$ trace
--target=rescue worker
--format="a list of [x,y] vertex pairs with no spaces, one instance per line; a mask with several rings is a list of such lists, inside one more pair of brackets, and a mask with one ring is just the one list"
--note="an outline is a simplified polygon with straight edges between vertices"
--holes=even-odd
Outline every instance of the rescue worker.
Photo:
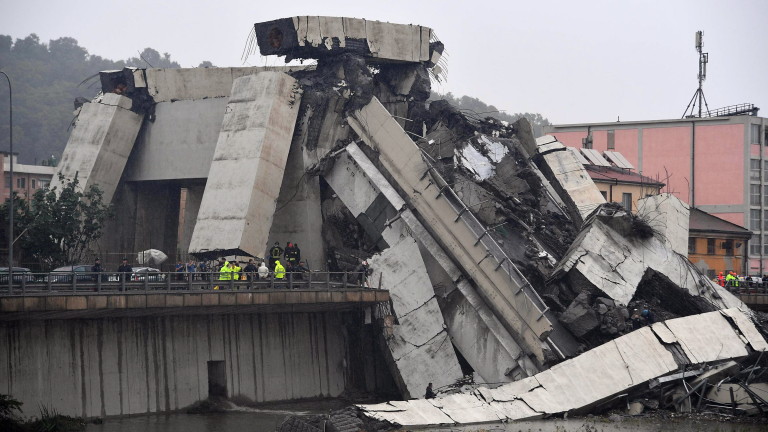
[[275,262],[281,258],[283,254],[284,250],[279,246],[279,242],[275,242],[273,247],[270,249],[269,264],[269,268],[274,268],[275,266]]
[[283,281],[285,277],[285,267],[281,264],[279,260],[275,261],[274,273],[274,277],[280,281]]
[[296,246],[292,242],[288,242],[284,252],[285,261],[287,267],[291,268],[295,266],[299,263],[299,252]]
[[654,315],[648,306],[644,306],[646,307],[642,310],[641,315],[645,321],[646,324],[649,325],[653,324],[655,321],[655,317]]
[[739,286],[738,280],[735,275],[733,271],[730,271],[726,277],[725,276],[725,280],[726,286],[730,287],[734,287],[734,288]]
[[717,282],[721,287],[725,287],[725,277],[723,274],[723,272],[719,272],[719,273],[717,277]]
[[235,280],[240,280],[241,276],[240,273],[242,269],[239,265],[239,262],[235,260],[232,264],[232,279]]
[[[227,281],[231,280],[232,276],[232,270],[231,266],[229,262],[225,260],[224,263],[219,271],[220,275],[219,276],[219,280],[222,281]],[[214,289],[219,289],[218,285],[217,287],[214,287]]]

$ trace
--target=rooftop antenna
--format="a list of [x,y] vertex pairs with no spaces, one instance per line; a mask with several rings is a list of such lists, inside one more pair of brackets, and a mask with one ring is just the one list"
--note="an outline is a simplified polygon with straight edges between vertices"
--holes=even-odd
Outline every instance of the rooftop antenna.
[[[702,107],[706,105],[706,110],[708,115],[710,114],[707,102],[703,90],[703,83],[706,78],[706,66],[708,62],[708,53],[702,53],[703,41],[703,31],[697,31],[695,37],[695,47],[699,55],[699,66],[698,79],[699,85],[687,107],[682,118],[702,117]],[[694,114],[696,109],[697,101],[698,99],[698,115]]]

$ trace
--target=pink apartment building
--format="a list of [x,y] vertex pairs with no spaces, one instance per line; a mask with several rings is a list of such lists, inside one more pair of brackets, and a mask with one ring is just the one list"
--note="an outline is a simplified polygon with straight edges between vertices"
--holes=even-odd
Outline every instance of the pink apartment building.
[[559,125],[550,126],[545,133],[553,135],[566,146],[592,148],[599,151],[614,150],[624,155],[640,174],[666,184],[662,191],[672,193],[692,206],[730,222],[750,229],[754,233],[749,245],[748,270],[750,274],[768,274],[768,152],[767,119],[753,115],[689,118],[685,119]]
[[20,196],[25,198],[31,196],[39,189],[47,187],[50,183],[56,167],[51,166],[22,164],[18,163],[16,154],[12,155],[14,168],[13,178],[11,178],[10,171],[10,155],[6,152],[0,152],[0,164],[3,168],[3,174],[0,178],[0,202],[4,202],[10,197],[10,186],[13,181],[14,191]]

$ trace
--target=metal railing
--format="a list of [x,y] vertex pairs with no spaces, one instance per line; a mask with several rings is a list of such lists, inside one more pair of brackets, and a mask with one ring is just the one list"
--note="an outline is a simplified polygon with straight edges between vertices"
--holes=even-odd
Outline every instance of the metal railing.
[[143,273],[87,272],[13,273],[13,284],[9,287],[7,274],[0,274],[0,296],[27,295],[96,294],[102,293],[177,292],[230,290],[241,291],[287,290],[320,290],[325,291],[355,289],[376,290],[380,288],[380,283],[375,287],[365,272],[286,272],[284,278],[276,278],[272,272],[265,278],[260,278],[257,273],[238,272],[237,278],[228,278],[233,273],[205,272],[159,272]]
[[759,109],[750,103],[743,103],[741,104],[733,105],[720,108],[713,110],[708,111],[705,117],[711,117],[730,116],[748,114],[756,116]]

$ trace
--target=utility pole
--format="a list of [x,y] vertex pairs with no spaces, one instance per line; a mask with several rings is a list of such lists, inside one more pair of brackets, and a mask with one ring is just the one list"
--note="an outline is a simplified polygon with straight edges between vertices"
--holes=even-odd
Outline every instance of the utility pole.
[[8,241],[8,280],[9,294],[12,290],[13,276],[13,242],[14,232],[13,228],[14,224],[13,174],[13,132],[12,109],[12,90],[10,78],[4,71],[0,70],[0,73],[7,79],[9,90],[9,161],[9,189],[10,193],[9,200],[9,218]]

